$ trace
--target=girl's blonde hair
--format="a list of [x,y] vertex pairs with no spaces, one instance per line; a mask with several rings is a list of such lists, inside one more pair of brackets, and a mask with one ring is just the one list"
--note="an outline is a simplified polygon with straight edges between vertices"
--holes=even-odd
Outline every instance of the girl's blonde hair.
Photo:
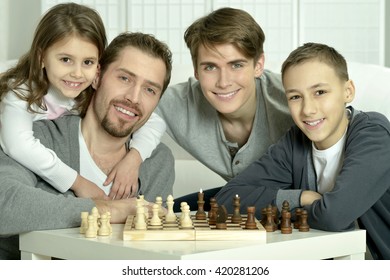
[[[45,70],[41,66],[44,53],[52,45],[66,37],[73,36],[79,36],[86,39],[97,47],[99,52],[99,60],[107,44],[106,32],[100,15],[94,10],[86,6],[73,3],[65,3],[59,4],[47,11],[38,24],[30,50],[20,58],[16,66],[3,73],[0,77],[0,101],[7,92],[12,91],[20,98],[28,103],[28,109],[31,113],[36,111],[32,108],[33,103],[45,111],[46,107],[42,98],[48,93],[49,83]],[[76,109],[83,106],[87,99],[86,96],[93,92],[91,85],[76,98]]]

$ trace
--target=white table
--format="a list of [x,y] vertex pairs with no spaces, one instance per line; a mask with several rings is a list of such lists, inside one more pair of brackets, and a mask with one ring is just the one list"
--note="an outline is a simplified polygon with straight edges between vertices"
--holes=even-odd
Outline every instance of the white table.
[[124,225],[113,225],[113,234],[108,237],[99,237],[90,239],[79,233],[79,228],[75,228],[29,232],[20,236],[20,247],[22,259],[28,259],[32,260],[56,258],[81,260],[110,259],[118,260],[123,259],[155,260],[160,259],[196,259],[200,260],[215,259],[219,260],[234,259],[271,259],[276,260],[299,259],[303,260],[335,258],[336,259],[363,260],[366,248],[366,230],[357,230],[339,233],[321,231],[312,229],[308,232],[301,232],[294,230],[292,234],[281,234],[280,231],[267,233],[267,244],[257,244],[253,241],[125,241],[121,238]]

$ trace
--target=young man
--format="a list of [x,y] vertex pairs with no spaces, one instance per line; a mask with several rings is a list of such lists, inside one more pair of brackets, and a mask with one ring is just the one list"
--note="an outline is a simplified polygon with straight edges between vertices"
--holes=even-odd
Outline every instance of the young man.
[[232,198],[237,194],[241,197],[242,211],[248,205],[255,205],[258,218],[262,208],[269,204],[275,203],[281,211],[283,200],[288,200],[291,208],[304,207],[308,212],[308,223],[313,228],[330,231],[342,231],[354,229],[356,219],[360,227],[367,230],[367,243],[374,259],[390,259],[390,164],[390,125],[386,116],[373,112],[361,112],[345,105],[354,99],[355,90],[353,82],[349,79],[345,59],[334,49],[322,44],[308,43],[292,52],[282,66],[282,78],[291,115],[296,125],[262,157],[226,185],[216,197],[219,204],[224,204],[231,211]]
[[[98,185],[102,185],[111,169],[124,157],[128,149],[127,145],[129,136],[146,122],[156,106],[163,92],[169,83],[171,72],[171,53],[166,45],[149,35],[138,33],[124,33],[115,38],[107,48],[101,60],[101,76],[92,84],[96,90],[82,120],[79,116],[66,116],[55,121],[39,121],[34,124],[34,135],[47,147],[55,151],[64,162]],[[102,201],[75,197],[71,191],[60,193],[30,171],[23,167],[0,151],[0,237],[0,259],[15,259],[20,258],[18,243],[19,234],[27,231],[74,227],[80,226],[80,212],[89,211],[96,205],[100,212],[111,211],[111,223],[124,223],[127,215],[135,213],[135,198],[118,200]],[[140,184],[140,192],[144,195],[146,200],[153,201],[160,195],[165,199],[171,193],[174,179],[173,157],[167,146],[159,145],[151,157],[141,165],[139,180]]]
[[[264,154],[269,146],[274,143],[290,128],[293,123],[287,107],[280,76],[271,72],[264,70],[264,58],[263,45],[265,37],[261,28],[249,14],[242,10],[230,8],[221,8],[199,19],[189,26],[185,33],[184,38],[192,57],[195,78],[190,78],[187,82],[171,86],[167,90],[157,108],[156,113],[164,119],[167,125],[167,133],[181,146],[203,164],[228,181],[244,170],[251,163]],[[216,193],[216,190],[209,190],[204,193],[206,198]],[[191,208],[196,207],[191,202],[191,198],[187,196],[184,200],[190,203]],[[195,196],[192,202],[197,200]]]

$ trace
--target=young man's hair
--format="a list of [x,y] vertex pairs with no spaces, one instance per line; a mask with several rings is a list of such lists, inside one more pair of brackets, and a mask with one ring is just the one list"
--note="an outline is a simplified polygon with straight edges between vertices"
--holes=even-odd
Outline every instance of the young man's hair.
[[192,61],[195,69],[197,68],[198,52],[200,46],[204,46],[206,48],[215,49],[215,45],[226,44],[231,44],[237,48],[246,58],[253,58],[255,62],[258,60],[263,53],[263,46],[265,39],[264,32],[250,14],[240,9],[228,8],[221,8],[197,20],[188,27],[184,35],[184,39],[190,51],[192,57]]
[[302,63],[311,60],[316,60],[324,63],[333,68],[337,76],[342,80],[348,81],[349,79],[347,64],[345,58],[338,52],[335,49],[324,44],[316,43],[309,42],[299,47],[290,53],[290,54],[284,62],[281,68],[282,80],[286,71],[291,67]]
[[[136,32],[123,32],[114,38],[105,50],[100,60],[100,77],[103,77],[105,72],[111,63],[115,62],[122,51],[127,47],[134,47],[152,56],[152,57],[161,59],[164,63],[166,68],[166,73],[162,90],[162,95],[168,86],[170,82],[172,69],[172,54],[168,46],[164,43],[155,38],[153,35]],[[83,103],[84,107],[80,109],[80,116],[84,117],[91,99],[92,99],[92,94],[88,101]]]

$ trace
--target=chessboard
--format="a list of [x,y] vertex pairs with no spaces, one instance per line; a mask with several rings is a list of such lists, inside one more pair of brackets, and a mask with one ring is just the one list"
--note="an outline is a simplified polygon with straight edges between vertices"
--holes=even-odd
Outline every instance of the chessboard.
[[255,240],[261,242],[266,243],[266,232],[262,224],[256,219],[255,220],[257,228],[253,229],[245,229],[246,215],[242,215],[242,222],[238,224],[231,222],[231,215],[229,215],[226,224],[226,229],[217,229],[215,225],[210,225],[207,219],[205,220],[196,220],[195,215],[191,215],[193,226],[190,228],[181,228],[180,226],[179,217],[175,223],[167,223],[163,220],[161,226],[150,226],[150,217],[146,229],[135,229],[135,215],[129,215],[126,221],[123,232],[123,240],[141,240],[170,241],[177,240],[216,241],[224,241]]

